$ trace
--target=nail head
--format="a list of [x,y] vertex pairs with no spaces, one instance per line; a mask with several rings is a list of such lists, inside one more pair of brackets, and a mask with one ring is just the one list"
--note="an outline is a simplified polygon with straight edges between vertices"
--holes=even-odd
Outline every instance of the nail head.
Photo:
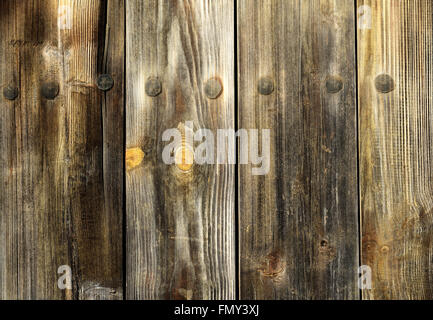
[[109,91],[114,85],[114,81],[110,74],[102,74],[98,76],[97,81],[97,86],[100,90],[105,91]]
[[219,97],[222,91],[222,86],[219,80],[215,78],[212,78],[207,81],[205,85],[205,92],[206,96],[210,99],[215,99]]
[[386,74],[380,74],[382,75],[378,75],[375,80],[375,85],[378,92],[384,93],[388,93],[394,90],[395,86],[395,85],[394,81],[392,77]]
[[151,97],[155,97],[159,95],[161,93],[162,89],[162,85],[160,81],[156,78],[155,77],[151,77],[146,81],[145,88],[146,94]]
[[258,86],[258,90],[260,94],[265,95],[270,95],[274,90],[274,84],[273,80],[267,77],[262,77],[264,78],[259,79]]
[[18,96],[18,88],[10,86],[8,86],[3,89],[3,94],[5,98],[12,101],[16,99]]
[[326,88],[328,92],[329,93],[333,94],[337,93],[343,89],[343,82],[339,76],[329,76],[326,80]]
[[55,99],[57,96],[59,92],[59,87],[58,83],[54,82],[47,82],[42,85],[42,94],[46,99],[51,100]]

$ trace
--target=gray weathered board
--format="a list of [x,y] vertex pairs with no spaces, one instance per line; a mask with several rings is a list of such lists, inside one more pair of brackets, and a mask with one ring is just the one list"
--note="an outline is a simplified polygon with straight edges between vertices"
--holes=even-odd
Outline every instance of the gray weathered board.
[[[192,121],[192,130],[203,128],[214,130],[221,128],[234,128],[235,111],[234,94],[235,79],[234,60],[234,5],[232,0],[206,1],[172,1],[149,0],[127,2],[126,59],[126,155],[127,159],[126,186],[127,239],[126,248],[126,294],[128,299],[235,299],[235,184],[235,168],[234,164],[178,166],[165,164],[162,159],[162,152],[167,143],[161,140],[165,129],[178,128],[183,133],[188,130],[186,121]],[[222,87],[222,93],[215,99],[209,99],[204,92],[208,79],[216,79]],[[155,81],[160,82],[161,92],[158,96],[148,95],[146,88]]]
[[[372,290],[363,290],[363,299],[433,299],[433,72],[433,4],[432,0],[364,1],[359,0],[361,22],[358,30],[359,110],[360,134],[360,183],[362,234],[362,264],[370,266],[372,273]],[[377,81],[378,76],[386,81]]]
[[[0,299],[422,299],[433,299],[433,1],[427,0],[5,0],[0,1],[0,202]],[[177,160],[194,159],[186,135],[200,128],[210,129],[217,137],[217,129],[269,129],[270,142],[259,139],[259,146],[270,150],[269,174],[253,175],[255,165],[163,163],[164,131],[173,128],[181,130],[183,139],[173,152]],[[57,282],[65,273],[61,266],[72,268],[72,289],[60,289]],[[97,85],[99,75],[107,73],[114,79],[113,89],[102,92]],[[360,264],[366,280],[371,270],[371,289],[358,290]],[[58,84],[59,94],[50,100],[45,89],[48,83]]]
[[[355,22],[353,1],[326,1],[244,0],[238,2],[239,128],[271,128],[271,163],[269,175],[255,176],[251,174],[251,166],[241,166],[239,179],[240,285],[240,297],[244,299],[357,299],[360,293],[357,286],[358,252],[358,217],[356,107]],[[258,81],[266,77],[274,82],[274,91],[268,95],[259,94]]]

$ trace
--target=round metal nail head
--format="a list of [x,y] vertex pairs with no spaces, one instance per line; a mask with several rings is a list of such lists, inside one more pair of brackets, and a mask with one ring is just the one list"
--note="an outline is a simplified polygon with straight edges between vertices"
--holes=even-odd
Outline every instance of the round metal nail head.
[[326,88],[328,92],[329,93],[333,94],[337,93],[342,90],[343,86],[343,83],[340,77],[336,76],[329,76],[326,80]]
[[105,91],[107,91],[111,89],[114,85],[114,81],[112,77],[108,74],[101,74],[97,79],[97,86],[100,90]]
[[12,101],[16,99],[18,96],[18,88],[10,86],[8,86],[3,89],[3,94],[5,98]]
[[55,99],[59,93],[59,85],[55,82],[47,82],[42,85],[42,94],[46,99],[51,100]]
[[263,77],[265,78],[261,78],[258,83],[258,92],[262,95],[270,95],[274,90],[274,84],[273,80],[267,77]]
[[146,82],[145,87],[145,91],[147,95],[151,97],[155,97],[157,96],[161,93],[162,89],[162,87],[161,83],[157,78],[151,77]]
[[210,79],[206,82],[204,90],[206,95],[209,99],[215,99],[219,97],[222,91],[222,86],[219,80],[215,78],[211,78],[213,79]]
[[384,93],[388,93],[394,90],[395,86],[395,85],[394,81],[392,77],[386,74],[380,74],[382,75],[378,75],[375,80],[375,86],[378,92]]

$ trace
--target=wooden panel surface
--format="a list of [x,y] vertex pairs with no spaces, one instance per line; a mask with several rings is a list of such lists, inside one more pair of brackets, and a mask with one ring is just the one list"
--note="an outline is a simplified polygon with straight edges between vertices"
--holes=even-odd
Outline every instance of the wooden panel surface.
[[[287,1],[283,0],[239,0],[238,5],[239,128],[271,129],[270,155],[271,165],[269,174],[253,176],[250,166],[241,166],[239,182],[240,252],[240,291],[242,299],[356,299],[360,296],[357,285],[358,249],[357,145],[356,137],[355,12],[354,3],[350,1],[330,0]],[[258,82],[263,76],[273,80],[275,89],[269,96],[258,93]]]
[[[122,81],[123,77],[123,14],[122,1],[95,1],[13,0],[0,2],[0,86],[2,90],[0,100],[0,182],[2,189],[0,196],[0,299],[113,299],[122,297],[122,171],[123,127]],[[97,76],[104,71],[112,72],[116,83],[112,91],[106,95],[96,87]],[[59,290],[57,269],[64,264],[72,268],[72,289]],[[58,83],[59,95],[51,101],[43,94],[45,83]],[[19,97],[12,102],[4,98],[3,89],[9,86],[19,88]],[[114,32],[106,36],[106,24],[110,24]],[[103,144],[103,138],[108,138],[107,143]],[[109,39],[109,45],[104,44]]]
[[[128,299],[231,299],[235,297],[235,282],[234,165],[194,165],[190,168],[174,164],[169,166],[163,162],[162,153],[168,142],[161,141],[165,129],[178,128],[185,132],[186,121],[192,121],[193,129],[206,128],[213,130],[220,128],[234,128],[234,10],[233,1],[226,0],[216,1],[176,1],[154,0],[144,1],[132,0],[127,2],[127,30],[126,34],[127,66],[127,108],[126,192],[127,212],[127,286],[126,291]],[[209,99],[204,92],[205,83],[211,78],[217,78],[223,88],[221,95],[215,99]],[[162,93],[152,96],[160,90],[148,90],[152,83],[159,81]]]
[[[187,0],[8,0],[0,1],[0,211],[0,299],[236,299],[236,276],[239,283],[240,299],[360,299],[358,267],[371,268],[372,288],[362,290],[363,299],[433,299],[433,163],[433,4],[431,0]],[[168,143],[161,138],[166,129],[178,128],[183,134],[205,128],[214,133],[214,151],[217,156],[217,130],[236,127],[243,129],[270,129],[270,142],[260,141],[259,149],[270,146],[270,171],[264,175],[253,175],[254,165],[214,164],[164,164],[162,153]],[[72,267],[72,289],[58,289],[59,266]],[[105,93],[96,86],[98,75],[108,73],[114,80],[113,88]],[[43,90],[48,83],[58,83],[59,94],[48,100]],[[179,158],[192,157],[187,148],[198,147],[183,141],[178,147],[186,152]],[[223,90],[209,98],[218,83]],[[273,83],[273,91],[263,85],[265,79]],[[236,75],[238,84],[238,107],[235,103]],[[7,98],[16,87],[18,96],[11,100]],[[235,271],[239,257],[239,276]]]
[[366,0],[358,2],[363,20],[367,19],[366,14],[370,13],[371,18],[358,33],[359,98],[360,130],[360,168],[362,228],[362,263],[372,269],[372,290],[363,290],[363,299],[433,299],[433,191],[432,187],[433,175],[433,54],[433,3],[429,0],[410,0],[388,1]]

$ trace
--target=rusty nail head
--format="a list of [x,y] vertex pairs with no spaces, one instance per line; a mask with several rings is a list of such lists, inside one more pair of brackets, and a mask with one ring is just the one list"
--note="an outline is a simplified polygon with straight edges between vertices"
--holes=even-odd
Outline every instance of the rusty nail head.
[[153,77],[149,77],[145,85],[145,91],[147,95],[151,97],[155,97],[159,95],[160,94],[162,90],[162,86],[160,81],[157,78]]
[[337,93],[343,89],[343,83],[342,79],[338,76],[329,76],[326,80],[326,88],[328,92],[329,93],[333,94]]
[[46,99],[51,100],[55,99],[59,93],[59,87],[58,83],[54,82],[47,82],[42,85],[42,94]]
[[18,88],[9,85],[3,89],[3,94],[5,98],[12,101],[16,99],[18,96]]
[[210,99],[215,99],[219,97],[222,91],[222,86],[220,82],[217,78],[212,78],[208,80],[207,79],[204,89],[206,96]]
[[110,74],[102,74],[98,76],[97,81],[97,86],[100,90],[105,91],[109,91],[114,85],[114,81]]
[[394,81],[392,77],[386,74],[380,74],[382,75],[378,75],[375,80],[375,86],[378,92],[384,93],[388,93],[394,90],[395,86]]
[[274,83],[272,79],[268,77],[263,77],[259,79],[258,86],[258,90],[261,95],[270,95],[274,90]]

